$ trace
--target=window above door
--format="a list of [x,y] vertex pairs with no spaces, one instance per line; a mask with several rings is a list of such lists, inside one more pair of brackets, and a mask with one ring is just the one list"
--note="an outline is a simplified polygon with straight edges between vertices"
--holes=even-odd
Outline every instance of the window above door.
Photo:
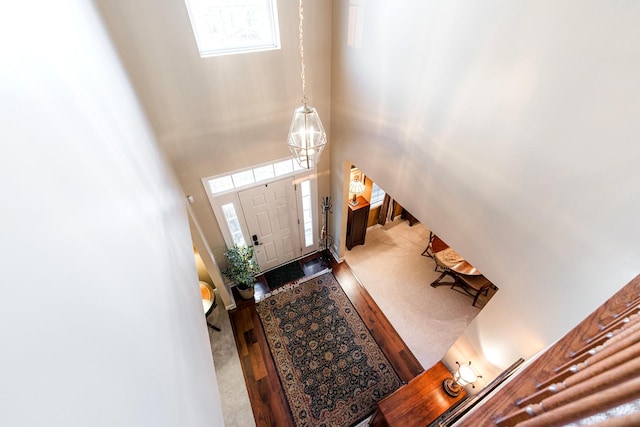
[[280,49],[280,40],[276,0],[185,0],[199,52],[201,57],[217,56]]
[[208,177],[203,179],[205,186],[212,195],[216,196],[235,191],[239,189],[248,188],[262,182],[267,182],[280,177],[292,176],[297,173],[306,169],[302,168],[293,158],[289,158],[244,169],[221,175]]

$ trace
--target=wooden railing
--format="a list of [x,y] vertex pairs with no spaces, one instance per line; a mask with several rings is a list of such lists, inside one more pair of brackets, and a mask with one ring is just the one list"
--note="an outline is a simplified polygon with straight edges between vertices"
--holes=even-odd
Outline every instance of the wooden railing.
[[[523,370],[506,386],[485,402],[459,425],[464,427],[497,425],[503,427],[561,426],[610,409],[640,398],[640,277],[639,275],[576,327]],[[638,412],[625,417],[607,421],[605,425],[634,426],[640,425]]]

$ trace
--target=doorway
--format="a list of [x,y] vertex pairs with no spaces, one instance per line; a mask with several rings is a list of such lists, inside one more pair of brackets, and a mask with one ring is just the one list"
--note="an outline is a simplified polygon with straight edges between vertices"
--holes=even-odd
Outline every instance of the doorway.
[[255,257],[262,273],[268,270],[314,252],[318,247],[320,229],[318,211],[317,174],[315,170],[300,169],[292,158],[288,158],[244,169],[201,179],[223,237],[228,248],[238,245],[243,246],[253,246]]

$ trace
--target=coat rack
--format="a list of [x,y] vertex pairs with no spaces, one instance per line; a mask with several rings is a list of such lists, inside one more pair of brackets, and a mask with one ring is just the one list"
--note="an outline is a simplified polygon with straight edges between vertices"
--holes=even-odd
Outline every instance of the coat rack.
[[329,250],[333,241],[333,237],[328,234],[328,229],[329,213],[331,213],[332,205],[330,196],[325,196],[327,197],[323,197],[322,203],[323,215],[323,222],[320,239],[320,246],[322,250],[321,260],[326,263],[330,263],[331,259],[330,255]]

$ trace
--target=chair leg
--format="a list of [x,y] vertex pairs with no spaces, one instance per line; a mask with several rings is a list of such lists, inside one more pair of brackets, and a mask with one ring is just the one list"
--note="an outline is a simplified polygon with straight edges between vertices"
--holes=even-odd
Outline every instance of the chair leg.
[[[447,275],[451,275],[450,271],[445,269],[437,279],[433,281],[430,285],[435,288],[436,287],[446,285],[451,285],[451,283],[449,282],[441,282],[442,279]],[[454,279],[455,281],[455,276]]]
[[433,255],[431,252],[431,244],[435,235],[430,230],[430,233],[428,243],[421,255],[424,256],[426,256],[433,259]]
[[488,291],[490,287],[491,286],[486,286],[478,290],[474,298],[473,306],[475,307],[477,301],[480,295],[480,294],[484,294],[484,296],[488,296]]
[[480,294],[481,294],[481,291],[477,291],[474,298],[472,306],[475,307]]
[[433,258],[433,254],[432,256],[430,249],[430,246],[427,246],[424,250],[421,255],[424,256],[431,258]]

